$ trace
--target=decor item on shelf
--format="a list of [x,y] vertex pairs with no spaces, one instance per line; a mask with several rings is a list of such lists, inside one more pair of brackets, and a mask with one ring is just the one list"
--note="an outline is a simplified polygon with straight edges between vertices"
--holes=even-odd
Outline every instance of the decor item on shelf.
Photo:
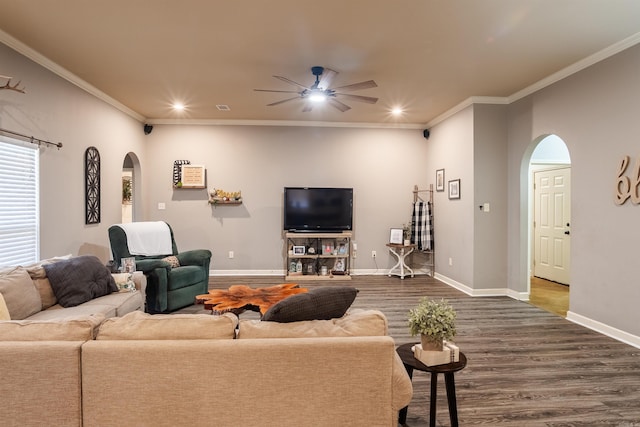
[[390,234],[389,243],[392,244],[402,244],[403,242],[403,229],[397,228],[391,228],[390,230]]
[[426,351],[443,351],[443,340],[450,340],[456,335],[456,329],[455,325],[456,313],[452,306],[443,299],[439,301],[432,300],[427,297],[423,297],[417,306],[411,309],[408,314],[408,318],[411,335],[414,336],[420,334],[422,349]]
[[241,191],[230,192],[219,189],[210,190],[209,199],[209,204],[242,204],[242,196]]
[[403,235],[404,243],[403,241],[404,246],[409,246],[411,243],[411,224],[409,223],[407,224],[403,224]]

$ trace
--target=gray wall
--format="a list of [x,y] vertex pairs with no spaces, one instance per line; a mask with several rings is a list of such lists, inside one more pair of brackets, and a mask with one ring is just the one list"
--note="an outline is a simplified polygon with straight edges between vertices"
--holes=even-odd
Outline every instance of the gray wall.
[[[473,287],[477,294],[480,289],[492,289],[504,287],[507,277],[507,237],[505,225],[507,221],[506,209],[507,179],[507,107],[503,105],[474,105],[474,182],[473,193],[467,193],[473,195],[474,229],[474,276]],[[489,211],[478,208],[485,203],[489,203]]]
[[637,245],[640,240],[640,228],[638,222],[640,206],[629,203],[621,206],[614,205],[613,198],[618,166],[623,156],[628,155],[635,161],[640,155],[637,142],[640,129],[640,46],[635,46],[517,102],[509,107],[509,149],[508,154],[509,212],[509,287],[520,291],[527,288],[527,237],[524,231],[526,211],[522,206],[522,189],[525,184],[522,171],[523,158],[528,160],[538,137],[549,134],[557,134],[567,145],[571,156],[572,170],[571,285],[569,318],[615,334],[615,329],[636,336],[640,336],[640,316],[636,306],[640,300],[640,289],[637,271]]
[[[373,273],[392,266],[387,247],[390,227],[399,227],[410,220],[413,186],[427,187],[434,177],[427,175],[424,164],[427,143],[420,130],[335,128],[325,127],[221,126],[156,125],[151,135],[147,136],[148,180],[144,182],[151,208],[149,220],[167,220],[174,227],[180,249],[204,247],[213,250],[212,267],[217,273],[251,272],[256,273],[282,272],[284,268],[283,251],[283,187],[290,186],[354,187],[354,241],[358,243],[358,252],[353,268]],[[222,188],[225,192],[241,190],[244,202],[241,206],[211,206],[207,204],[207,190],[187,189],[172,189],[171,172],[174,160],[186,160],[207,166],[207,189]],[[371,250],[378,252],[377,265],[371,257]],[[166,210],[156,209],[159,202],[166,203]],[[234,251],[234,259],[228,259],[228,251]]]
[[[41,67],[0,43],[0,62],[3,74],[14,76],[14,82],[21,80],[26,89],[26,94],[10,91],[0,91],[0,127],[45,140],[64,143],[63,148],[41,148],[40,160],[40,254],[42,258],[71,253],[75,254],[97,245],[101,258],[108,251],[107,228],[112,223],[121,222],[121,180],[122,164],[125,154],[130,151],[135,152],[144,160],[144,142],[141,124],[72,84]],[[90,146],[95,146],[99,151],[101,159],[101,185],[102,223],[95,225],[85,225],[84,208],[84,152]]]

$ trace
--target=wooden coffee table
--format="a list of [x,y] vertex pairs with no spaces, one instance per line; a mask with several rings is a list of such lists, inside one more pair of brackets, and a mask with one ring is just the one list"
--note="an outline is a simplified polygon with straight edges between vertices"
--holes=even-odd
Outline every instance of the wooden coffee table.
[[211,290],[206,294],[196,296],[196,303],[204,304],[205,309],[212,310],[212,313],[217,314],[227,312],[231,312],[238,314],[246,310],[260,311],[261,316],[274,304],[288,297],[296,294],[309,292],[306,288],[302,288],[294,283],[288,283],[269,287],[257,288],[251,288],[246,285],[233,285],[227,290]]

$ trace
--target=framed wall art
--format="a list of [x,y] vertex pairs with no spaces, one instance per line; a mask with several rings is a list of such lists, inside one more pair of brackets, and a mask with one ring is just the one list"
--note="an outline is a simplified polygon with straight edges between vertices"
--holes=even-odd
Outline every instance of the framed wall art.
[[444,191],[445,187],[445,170],[443,169],[438,169],[440,170],[436,170],[436,191],[440,192]]
[[460,191],[461,193],[460,184],[460,179],[455,179],[457,180],[450,180],[448,183],[448,198],[451,199],[460,199]]
[[206,188],[205,181],[205,167],[200,165],[182,165],[181,172],[181,178],[182,188]]

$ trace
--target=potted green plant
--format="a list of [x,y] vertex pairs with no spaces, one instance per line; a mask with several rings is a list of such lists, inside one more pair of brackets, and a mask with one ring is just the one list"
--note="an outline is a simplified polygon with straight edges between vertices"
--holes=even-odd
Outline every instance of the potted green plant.
[[432,300],[427,297],[423,297],[417,306],[409,310],[408,318],[411,335],[414,336],[420,334],[421,338],[421,342],[423,350],[432,351],[443,351],[443,340],[450,340],[455,336],[456,332],[455,319],[456,321],[456,313],[452,306],[443,299],[439,301]]

